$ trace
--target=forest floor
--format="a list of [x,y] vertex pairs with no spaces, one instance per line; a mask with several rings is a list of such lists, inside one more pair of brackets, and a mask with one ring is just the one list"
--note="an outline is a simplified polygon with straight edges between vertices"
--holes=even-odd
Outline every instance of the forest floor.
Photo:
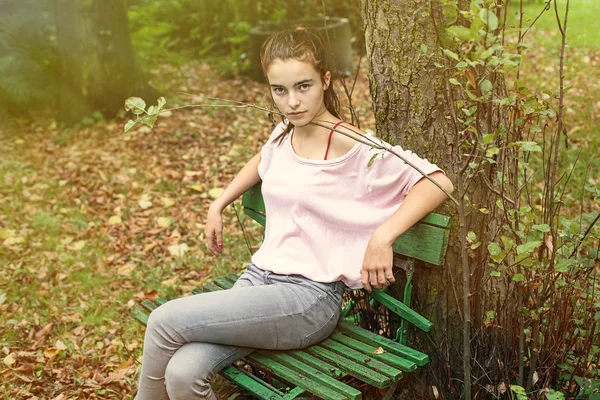
[[[243,269],[250,255],[232,206],[225,211],[224,254],[216,259],[205,249],[203,232],[206,212],[213,197],[226,186],[245,162],[258,151],[270,133],[270,122],[264,113],[251,109],[195,108],[164,114],[154,129],[139,128],[124,135],[125,118],[113,121],[91,120],[79,129],[60,129],[51,120],[21,121],[19,128],[0,132],[0,290],[0,399],[127,399],[135,393],[144,330],[128,316],[131,308],[145,298],[181,296],[212,276]],[[598,211],[599,206],[590,199],[581,200],[583,185],[598,185],[600,167],[595,150],[600,136],[600,50],[570,48],[567,69],[568,91],[566,113],[569,149],[563,151],[565,167],[578,158],[572,192],[565,198],[566,212],[576,216],[582,205],[586,212]],[[220,77],[215,69],[202,63],[183,66],[160,65],[151,72],[154,80],[167,82],[168,106],[199,102],[198,98],[175,95],[178,91],[269,106],[266,86],[244,78],[229,80]],[[525,53],[523,76],[539,88],[556,88],[558,80],[557,48],[541,45]],[[353,101],[365,128],[375,129],[365,69],[358,76]],[[244,222],[252,248],[260,244],[261,230],[248,220]],[[223,396],[228,396],[229,388],[223,384]]]

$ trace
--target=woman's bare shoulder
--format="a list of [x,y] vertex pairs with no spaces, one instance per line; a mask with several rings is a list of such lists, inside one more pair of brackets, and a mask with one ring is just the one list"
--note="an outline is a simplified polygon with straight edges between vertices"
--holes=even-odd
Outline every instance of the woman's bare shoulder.
[[366,134],[362,130],[348,123],[343,122],[336,129],[337,133],[336,138],[339,147],[344,153],[350,150],[357,142],[359,140]]

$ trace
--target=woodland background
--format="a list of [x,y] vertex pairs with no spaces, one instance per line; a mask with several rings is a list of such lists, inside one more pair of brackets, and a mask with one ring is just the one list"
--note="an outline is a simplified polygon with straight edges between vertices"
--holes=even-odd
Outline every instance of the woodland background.
[[[391,133],[375,91],[377,80],[364,32],[374,32],[366,1],[233,1],[91,0],[74,5],[62,0],[4,0],[0,5],[0,355],[0,399],[133,398],[144,333],[128,313],[142,298],[181,296],[211,277],[242,270],[261,240],[261,229],[241,216],[239,203],[225,210],[224,254],[216,259],[205,249],[203,233],[206,209],[248,159],[258,151],[270,133],[269,117],[259,110],[212,107],[187,108],[161,113],[153,129],[139,124],[124,134],[124,126],[131,117],[123,108],[126,96],[136,95],[151,99],[164,95],[168,108],[192,104],[215,104],[208,97],[270,106],[271,102],[266,86],[249,78],[248,31],[260,21],[282,22],[326,15],[349,18],[353,36],[355,75],[345,78],[346,88],[352,88],[351,105],[362,126],[401,144],[405,138]],[[402,389],[407,399],[418,384],[420,398],[600,398],[600,302],[598,217],[600,209],[598,145],[600,109],[600,1],[586,0],[571,1],[565,46],[555,13],[564,17],[567,1],[479,1],[467,2],[439,1],[447,25],[471,26],[484,9],[497,13],[502,27],[493,29],[487,17],[483,22],[485,35],[494,33],[517,43],[518,65],[499,72],[503,79],[486,79],[490,56],[474,50],[488,39],[453,28],[453,40],[415,48],[425,54],[436,53],[436,64],[485,61],[473,67],[457,66],[455,75],[440,75],[459,106],[445,109],[440,121],[450,121],[456,108],[463,132],[478,128],[457,147],[474,156],[469,167],[494,177],[491,186],[472,180],[472,187],[493,188],[505,178],[489,168],[505,155],[526,178],[517,181],[524,206],[505,216],[516,240],[507,233],[485,236],[482,229],[459,230],[461,218],[448,203],[445,209],[454,219],[453,249],[459,269],[462,247],[469,261],[466,285],[451,286],[443,274],[431,282],[446,282],[435,290],[456,301],[453,317],[458,336],[433,337],[412,337],[432,356],[433,366],[409,380]],[[68,83],[62,70],[81,71],[86,57],[63,51],[71,45],[59,40],[63,32],[86,32],[85,7],[94,7],[98,14],[108,15],[105,7],[125,9],[126,19],[107,18],[103,23],[120,26],[95,32],[106,47],[117,34],[131,38],[130,62],[114,66],[132,83],[131,93],[109,100],[106,94],[126,87],[91,70]],[[488,118],[499,126],[506,117],[521,135],[516,153],[510,153],[501,133],[481,130],[476,116],[485,107],[507,107]],[[494,292],[498,287],[510,294],[498,301],[465,302],[475,315],[469,325],[464,325],[463,298]],[[451,176],[457,178],[451,159],[409,146],[418,153],[444,163]],[[492,207],[468,201],[464,206],[490,216],[496,200],[486,188]],[[417,7],[419,1],[395,2],[419,18],[430,11]],[[238,392],[225,382],[216,383],[223,398],[235,398]],[[479,12],[452,19],[450,9],[469,10],[474,2]],[[466,367],[461,363],[463,338],[471,337]],[[418,298],[418,281],[416,306],[427,310],[428,299]],[[470,391],[466,392],[464,369],[470,368]],[[550,186],[559,188],[548,204],[545,199]],[[377,399],[379,394],[365,389],[367,398]],[[459,190],[469,201],[478,196]],[[399,58],[374,62],[392,65]],[[510,318],[519,323],[508,330]],[[451,313],[439,313],[441,322]]]

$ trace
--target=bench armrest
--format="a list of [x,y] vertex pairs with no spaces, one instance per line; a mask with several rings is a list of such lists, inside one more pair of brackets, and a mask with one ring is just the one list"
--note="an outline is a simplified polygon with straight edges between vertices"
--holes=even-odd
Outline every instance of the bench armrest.
[[373,289],[369,295],[381,304],[397,315],[425,332],[429,332],[433,326],[431,322],[398,300],[378,289]]

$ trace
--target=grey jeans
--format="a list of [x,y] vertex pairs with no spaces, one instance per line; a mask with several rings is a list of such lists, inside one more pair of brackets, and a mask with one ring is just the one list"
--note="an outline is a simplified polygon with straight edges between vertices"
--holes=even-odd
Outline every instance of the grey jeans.
[[152,312],[149,319],[145,336],[141,374],[137,400],[171,399],[217,399],[210,385],[212,377],[226,366],[252,352],[254,348],[282,350],[306,347],[324,340],[334,329],[338,321],[345,286],[342,282],[319,283],[297,275],[278,275],[249,264],[247,270],[238,280],[232,289],[207,293],[181,298],[167,302]]

